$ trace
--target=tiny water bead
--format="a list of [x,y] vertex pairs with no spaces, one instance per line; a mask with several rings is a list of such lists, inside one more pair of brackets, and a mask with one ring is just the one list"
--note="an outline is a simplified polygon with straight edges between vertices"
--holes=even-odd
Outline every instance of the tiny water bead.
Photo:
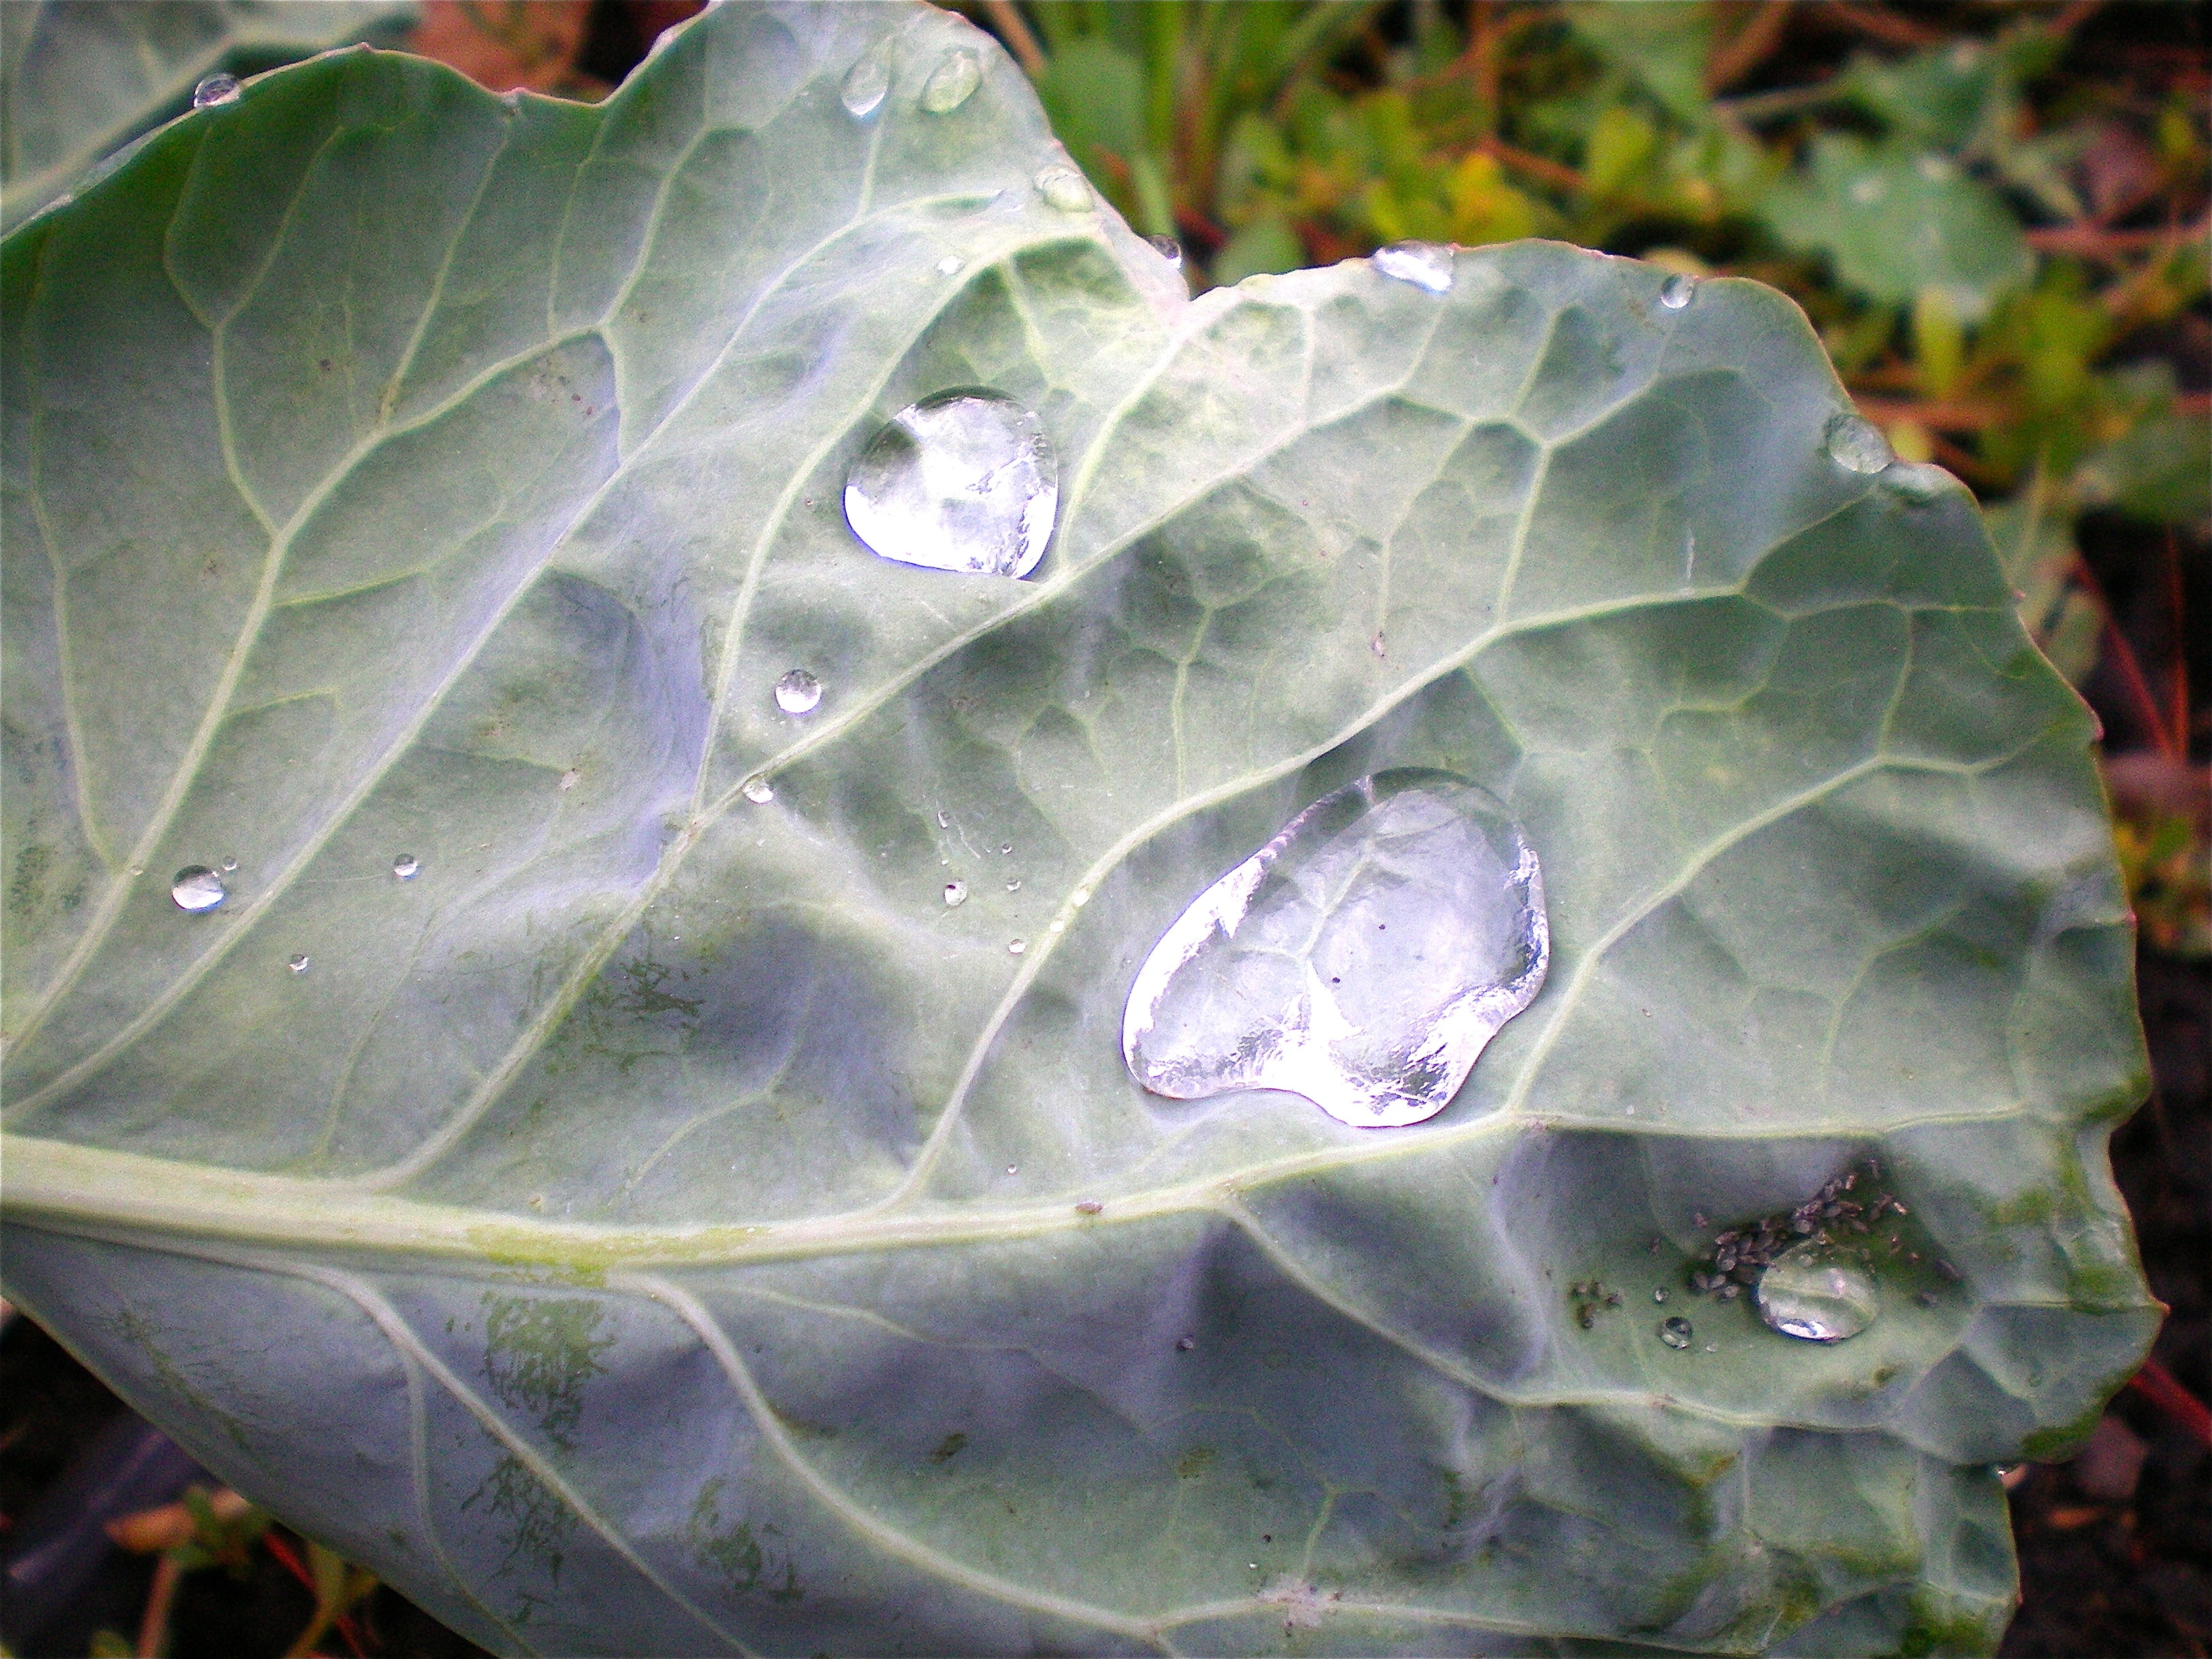
[[204,77],[195,87],[191,100],[193,107],[199,108],[228,104],[236,101],[240,94],[240,82],[235,76],[222,71]]
[[1147,238],[1148,246],[1175,270],[1182,270],[1184,262],[1182,247],[1176,239],[1164,235],[1154,235]]
[[964,883],[955,880],[945,884],[943,890],[943,902],[949,908],[956,908],[964,902],[968,896],[968,890]]
[[1658,1327],[1658,1334],[1663,1344],[1675,1350],[1686,1350],[1691,1346],[1694,1334],[1690,1321],[1677,1316],[1662,1319]]
[[1443,294],[1452,288],[1454,278],[1452,251],[1435,243],[1408,240],[1397,242],[1377,250],[1370,258],[1374,269],[1385,276],[1413,285],[1431,294]]
[[1007,949],[1010,954],[1018,957],[1025,953],[1027,947],[1026,941],[1019,937],[1010,940]]
[[1825,1343],[1844,1340],[1865,1330],[1879,1312],[1879,1295],[1873,1276],[1861,1265],[1818,1241],[1808,1240],[1786,1251],[1763,1270],[1753,1293],[1759,1316],[1771,1328],[1790,1337]]
[[413,854],[402,853],[395,855],[392,864],[392,872],[395,878],[403,882],[413,879],[420,871],[420,862]]
[[1073,213],[1091,210],[1095,204],[1090,186],[1079,173],[1067,167],[1055,166],[1043,169],[1036,176],[1035,184],[1039,194],[1048,205],[1061,212]]
[[975,53],[957,49],[949,52],[927,79],[919,99],[921,108],[933,114],[947,114],[956,110],[967,101],[981,82],[981,65]]
[[854,119],[866,119],[881,106],[888,93],[891,78],[888,42],[878,44],[854,64],[841,82],[840,101]]
[[1019,878],[1009,878],[1006,884],[1006,890],[1011,893],[1019,891],[1023,884]]
[[938,261],[934,268],[938,275],[949,276],[959,273],[964,263],[957,256],[947,255]]
[[1695,280],[1685,273],[1674,273],[1666,279],[1660,290],[1659,303],[1668,310],[1681,310],[1688,306],[1695,292]]
[[786,714],[801,716],[811,713],[821,702],[824,690],[817,678],[805,669],[795,668],[782,674],[775,684],[774,696],[778,708]]
[[850,469],[842,499],[848,524],[861,542],[882,558],[928,568],[1018,578],[1031,571],[1041,559],[1053,529],[1058,499],[1056,457],[1038,416],[1001,394],[982,390],[957,390],[938,393],[902,410],[872,440]]
[[187,866],[179,870],[172,880],[171,897],[178,908],[190,914],[201,914],[213,909],[222,903],[228,896],[224,883],[215,871],[204,866]]
[[240,861],[235,855],[223,859],[220,866],[221,872],[226,874],[236,872],[240,866]]
[[1281,1089],[1302,1095],[1340,1121],[1362,1127],[1407,1126],[1435,1115],[1456,1095],[1485,1045],[1535,997],[1548,965],[1548,925],[1537,857],[1504,805],[1486,790],[1442,771],[1401,768],[1356,781],[1309,806],[1261,849],[1200,894],[1159,939],[1136,975],[1124,1011],[1123,1055],[1133,1079],[1152,1093],[1193,1100],[1247,1089]]
[[1895,459],[1890,446],[1879,428],[1856,414],[1840,412],[1832,418],[1827,426],[1825,439],[1827,453],[1836,464],[1853,472],[1869,475],[1880,472]]
[[764,775],[756,774],[745,779],[740,786],[741,793],[746,799],[756,805],[764,805],[773,801],[775,795],[774,788]]
[[304,972],[310,964],[310,958],[305,952],[291,956],[287,963],[289,969],[295,974]]

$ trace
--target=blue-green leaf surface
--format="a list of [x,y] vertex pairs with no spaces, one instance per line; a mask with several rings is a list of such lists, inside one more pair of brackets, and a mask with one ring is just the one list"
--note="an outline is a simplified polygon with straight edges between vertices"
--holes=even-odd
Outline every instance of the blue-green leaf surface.
[[[1844,398],[1796,310],[1756,284],[1709,281],[1674,308],[1656,270],[1548,244],[1462,252],[1443,295],[1351,263],[1186,299],[1181,279],[1109,213],[1054,209],[1032,182],[1059,153],[1018,71],[965,23],[919,8],[725,6],[692,24],[603,106],[489,96],[430,64],[368,52],[299,65],[185,118],[4,246],[7,1288],[224,1478],[501,1651],[653,1653],[1978,1651],[1994,1645],[2014,1589],[1997,1461],[2078,1435],[2154,1328],[2104,1141],[2144,1085],[2124,913],[2080,704],[2028,642],[1969,496],[1929,469],[1851,470],[1825,447]],[[1152,1098],[1123,1069],[1120,1019],[1136,967],[1188,901],[1322,793],[1385,766],[1442,767],[1507,801],[1542,860],[1553,949],[1548,981],[1429,1122],[1360,1132],[1284,1093]],[[894,411],[938,390],[981,385],[1038,411],[1060,460],[1058,528],[1027,580],[959,576],[873,557],[840,517],[846,469]],[[1833,1346],[1793,1340],[1684,1281],[1726,1226],[1791,1209],[1854,1170],[1905,1205],[1875,1323]],[[236,861],[222,907],[194,917],[170,901],[173,872]],[[981,86],[942,113],[921,93],[949,52],[976,54]],[[878,49],[890,92],[857,120],[838,89]],[[824,687],[812,714],[783,714],[772,687],[797,666]]]

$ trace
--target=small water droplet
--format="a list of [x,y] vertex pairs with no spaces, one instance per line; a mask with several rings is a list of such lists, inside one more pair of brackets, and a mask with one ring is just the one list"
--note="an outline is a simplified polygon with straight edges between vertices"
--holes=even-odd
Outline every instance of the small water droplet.
[[1022,956],[1027,949],[1025,939],[1017,938],[1010,941],[1007,948],[1010,954],[1016,956]]
[[823,689],[821,683],[813,674],[802,668],[794,668],[782,674],[775,683],[774,690],[775,701],[781,710],[789,715],[802,716],[813,711],[822,701]]
[[888,92],[891,79],[889,41],[879,42],[851,66],[840,85],[840,101],[854,119],[866,119],[881,106]]
[[1092,895],[1092,890],[1086,885],[1079,885],[1070,894],[1070,902],[1073,906],[1079,908],[1088,902]]
[[1193,1351],[1196,1346],[1194,1336],[1186,1334],[1178,1338],[1175,1345],[1177,1351],[1186,1352]]
[[304,972],[310,964],[310,958],[305,952],[293,955],[289,960],[287,965],[289,970],[295,974]]
[[1856,1262],[1810,1239],[1787,1250],[1764,1269],[1754,1291],[1754,1300],[1763,1321],[1784,1335],[1825,1343],[1845,1340],[1864,1330],[1879,1312],[1878,1291],[1871,1274]]
[[1662,1321],[1658,1327],[1658,1334],[1662,1342],[1671,1348],[1683,1350],[1688,1348],[1693,1338],[1693,1330],[1690,1322],[1680,1316],[1670,1316]]
[[1056,456],[1038,416],[1010,399],[989,391],[962,390],[939,393],[902,410],[873,438],[851,467],[842,497],[848,523],[863,544],[885,559],[931,568],[1019,578],[1036,567],[1051,534],[1058,501]]
[[1001,843],[999,850],[1002,855],[1011,855],[1015,850],[1013,843],[1009,842]]
[[1883,471],[1882,482],[1885,487],[1899,497],[1915,505],[1925,505],[1940,498],[1951,488],[1954,479],[1948,471],[1932,464],[1899,461]]
[[558,787],[564,792],[573,790],[580,781],[580,771],[573,768],[563,770],[558,781]]
[[1006,1168],[1006,1173],[1009,1176],[1018,1175],[1018,1166],[1015,1164],[1007,1164]]
[[1256,1087],[1289,1090],[1354,1127],[1396,1127],[1429,1119],[1451,1101],[1492,1035],[1533,1000],[1548,967],[1549,937],[1538,859],[1504,805],[1488,793],[1445,772],[1404,768],[1364,778],[1316,801],[1261,849],[1196,897],[1153,947],[1135,979],[1124,1012],[1124,1055],[1133,1078],[1152,1092],[1188,1100]]
[[1669,1298],[1669,1291],[1664,1287],[1657,1287],[1653,1290],[1652,1297],[1655,1304],[1665,1304]]
[[940,810],[935,815],[937,823],[939,830],[949,830],[951,826],[951,819],[948,813]]
[[1174,270],[1182,270],[1184,262],[1183,251],[1179,242],[1173,237],[1164,235],[1154,235],[1147,238],[1147,244]]
[[1006,890],[1010,893],[1019,891],[1023,884],[1019,878],[1011,878],[1006,884]]
[[416,857],[411,854],[401,853],[394,857],[392,866],[392,872],[396,878],[403,882],[412,879],[419,872],[420,864]]
[[775,795],[773,787],[765,775],[755,774],[744,781],[741,786],[741,792],[746,799],[756,805],[764,805],[773,801]]
[[981,82],[981,66],[975,53],[957,48],[948,52],[927,79],[919,99],[921,108],[933,114],[948,114],[966,102]]
[[1878,428],[1855,413],[1839,412],[1830,420],[1826,429],[1825,446],[1833,462],[1847,470],[1863,474],[1879,473],[1895,459],[1887,441]]
[[220,869],[224,874],[234,873],[240,868],[240,861],[236,855],[227,857],[221,862]]
[[1454,277],[1452,251],[1434,243],[1409,240],[1396,242],[1376,251],[1370,258],[1374,268],[1386,277],[1409,283],[1431,294],[1443,294],[1452,288]]
[[230,104],[236,101],[241,94],[237,76],[226,72],[218,72],[203,78],[195,87],[191,99],[192,106],[197,108]]
[[965,902],[968,896],[968,890],[964,883],[956,880],[945,884],[943,890],[944,902],[949,908],[957,907]]
[[179,870],[173,879],[172,899],[178,908],[191,914],[200,914],[212,909],[222,903],[228,896],[225,885],[216,872],[207,866],[188,866]]
[[1668,310],[1680,310],[1687,307],[1694,295],[1696,284],[1694,279],[1686,274],[1677,273],[1669,276],[1662,284],[1659,295],[1659,303]]
[[1034,182],[1037,191],[1048,205],[1064,214],[1090,211],[1096,205],[1089,184],[1079,173],[1070,167],[1054,165],[1036,173]]
[[957,256],[947,255],[938,261],[935,266],[936,272],[942,276],[956,275],[963,267],[963,261]]

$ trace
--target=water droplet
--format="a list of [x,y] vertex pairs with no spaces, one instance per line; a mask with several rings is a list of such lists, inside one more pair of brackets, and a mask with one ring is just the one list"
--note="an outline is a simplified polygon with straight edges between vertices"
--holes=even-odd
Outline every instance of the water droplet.
[[401,853],[394,857],[392,866],[392,872],[396,878],[403,882],[412,879],[419,872],[420,865],[416,857],[411,854]]
[[1153,1093],[1195,1099],[1248,1088],[1279,1088],[1304,1095],[1335,1119],[1361,1127],[1420,1122],[1449,1104],[1492,1036],[1534,997],[1548,966],[1548,927],[1538,860],[1504,806],[1487,792],[1444,772],[1403,768],[1359,780],[1315,802],[1260,850],[1202,892],[1162,936],[1135,978],[1123,1016],[1124,1054],[1133,1077]]
[[920,96],[921,108],[933,114],[946,114],[957,109],[967,100],[981,82],[981,65],[974,52],[957,49],[948,52],[927,79]]
[[948,276],[957,273],[963,267],[963,261],[957,256],[948,255],[936,262],[935,269],[938,274]]
[[949,830],[951,826],[951,819],[948,813],[941,810],[936,812],[935,816],[938,827],[941,830]]
[[968,896],[968,890],[964,883],[956,880],[945,884],[943,890],[944,902],[949,908],[957,907],[964,902]]
[[216,872],[205,866],[188,866],[176,872],[171,889],[173,901],[179,908],[192,914],[204,913],[219,906],[228,896],[226,886]]
[[1671,1348],[1683,1350],[1688,1348],[1693,1338],[1693,1330],[1690,1322],[1680,1316],[1671,1316],[1662,1321],[1658,1328],[1658,1334],[1662,1342]]
[[310,958],[305,952],[295,955],[289,959],[287,965],[290,971],[295,974],[304,972],[310,964]]
[[1006,1167],[1006,1173],[1009,1176],[1013,1176],[1018,1173],[1018,1166],[1015,1164],[1010,1164]]
[[1685,273],[1674,273],[1666,279],[1660,291],[1659,303],[1668,310],[1680,310],[1687,307],[1694,295],[1696,284],[1694,279]]
[[236,101],[240,94],[240,82],[235,76],[223,71],[205,76],[195,86],[191,100],[193,107],[198,108],[229,104]]
[[1023,884],[1019,878],[1011,878],[1006,884],[1006,890],[1010,893],[1020,890]]
[[841,82],[840,99],[848,113],[856,119],[866,119],[884,104],[891,80],[889,42],[879,42],[854,64]]
[[1177,1351],[1186,1352],[1193,1351],[1195,1346],[1195,1340],[1194,1336],[1186,1334],[1178,1338],[1175,1345]]
[[1664,1287],[1657,1287],[1653,1290],[1652,1297],[1655,1304],[1663,1304],[1669,1299],[1669,1291]]
[[220,869],[224,874],[234,873],[240,868],[240,860],[234,855],[226,858],[221,862]]
[[756,774],[744,780],[740,791],[746,799],[756,805],[765,805],[774,800],[775,792],[766,775]]
[[1010,954],[1019,957],[1024,953],[1027,948],[1025,939],[1016,938],[1010,941],[1007,948]]
[[1074,907],[1079,908],[1088,902],[1092,895],[1092,890],[1089,886],[1079,885],[1070,893],[1070,903]]
[[1856,414],[1840,411],[1829,421],[1826,432],[1826,448],[1836,464],[1851,471],[1865,474],[1878,473],[1895,459],[1887,441],[1878,428]]
[[1948,471],[1931,464],[1899,461],[1882,471],[1882,483],[1898,496],[1915,505],[1924,505],[1938,499],[1950,489],[1954,481]]
[[1164,235],[1154,235],[1147,238],[1147,244],[1174,270],[1182,270],[1184,262],[1184,255],[1181,245],[1175,238]]
[[822,684],[813,674],[804,669],[795,668],[784,673],[775,683],[774,690],[775,700],[779,708],[787,714],[799,716],[811,713],[819,705],[823,696]]
[[887,559],[931,568],[1018,578],[1036,568],[1051,534],[1058,499],[1056,457],[1038,417],[1010,399],[988,391],[954,391],[936,394],[902,410],[869,444],[850,469],[843,495],[847,523],[869,550]]
[[1002,855],[1010,855],[1015,851],[1013,843],[1007,842],[1001,844],[999,850]]
[[1088,183],[1079,172],[1061,165],[1044,168],[1036,174],[1034,181],[1036,190],[1047,204],[1060,212],[1073,213],[1089,211],[1096,205]]
[[1395,243],[1376,251],[1370,258],[1374,268],[1384,276],[1411,284],[1431,294],[1443,294],[1454,285],[1453,257],[1450,249],[1431,243],[1409,240]]
[[1870,1273],[1816,1241],[1808,1240],[1787,1250],[1764,1270],[1754,1290],[1754,1300],[1761,1316],[1771,1328],[1788,1336],[1825,1343],[1845,1340],[1864,1330],[1879,1311],[1877,1288]]

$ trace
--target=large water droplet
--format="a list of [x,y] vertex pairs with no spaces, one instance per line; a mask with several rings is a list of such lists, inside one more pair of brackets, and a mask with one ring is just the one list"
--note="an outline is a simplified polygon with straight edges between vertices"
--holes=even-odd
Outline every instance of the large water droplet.
[[866,119],[883,104],[891,81],[889,43],[883,41],[853,64],[841,83],[840,96],[844,108],[856,119]]
[[980,84],[981,67],[975,53],[957,48],[946,54],[926,81],[919,100],[921,109],[934,114],[950,113],[964,103]]
[[176,872],[171,890],[173,901],[181,909],[194,915],[209,911],[222,904],[228,896],[224,883],[215,871],[203,866],[188,866]]
[[240,82],[235,76],[223,71],[204,77],[195,87],[191,100],[194,108],[229,104],[236,101],[240,94]]
[[1790,1248],[1763,1270],[1753,1294],[1760,1316],[1769,1326],[1785,1335],[1823,1343],[1842,1340],[1861,1333],[1875,1318],[1880,1308],[1874,1277],[1861,1266],[1814,1239]]
[[822,701],[823,687],[817,677],[805,669],[794,668],[781,675],[775,683],[774,690],[775,700],[779,708],[787,714],[799,716],[811,713]]
[[1057,506],[1057,459],[1038,416],[997,392],[968,390],[941,392],[904,409],[872,440],[851,468],[843,496],[847,521],[859,538],[880,556],[908,564],[965,573],[1021,577],[1036,567],[1050,536]]
[[1184,262],[1183,250],[1176,240],[1167,235],[1155,235],[1146,238],[1148,245],[1175,270],[1182,270]]
[[1250,858],[1207,888],[1164,934],[1137,975],[1124,1013],[1124,1054],[1133,1076],[1153,1093],[1195,1099],[1237,1090],[1273,1087],[1302,1094],[1340,1121],[1359,1127],[1401,1126],[1428,1119],[1451,1100],[1491,1036],[1536,995],[1548,964],[1548,931],[1539,863],[1518,826],[1495,796],[1445,772],[1404,768],[1362,779],[1316,801]]
[[1675,273],[1666,279],[1660,291],[1659,302],[1664,308],[1679,311],[1687,307],[1695,293],[1695,280],[1686,274]]
[[1680,1316],[1671,1316],[1662,1321],[1658,1328],[1660,1338],[1668,1347],[1679,1350],[1686,1350],[1693,1340],[1693,1329],[1689,1321]]
[[403,882],[413,879],[419,872],[420,863],[416,856],[406,852],[396,854],[391,866],[394,878]]
[[955,908],[963,903],[968,896],[968,889],[963,882],[955,880],[946,884],[943,890],[944,902],[949,908]]
[[1088,183],[1079,172],[1066,167],[1054,166],[1044,169],[1036,175],[1035,181],[1037,191],[1047,204],[1061,212],[1073,213],[1090,210],[1094,205],[1094,198]]
[[1370,258],[1374,268],[1384,276],[1414,285],[1431,294],[1443,294],[1454,285],[1453,257],[1450,249],[1431,243],[1409,240],[1395,243],[1376,251]]
[[1832,417],[1826,430],[1826,447],[1831,458],[1839,465],[1850,471],[1864,474],[1879,473],[1895,459],[1887,441],[1878,428],[1856,414],[1843,411]]

